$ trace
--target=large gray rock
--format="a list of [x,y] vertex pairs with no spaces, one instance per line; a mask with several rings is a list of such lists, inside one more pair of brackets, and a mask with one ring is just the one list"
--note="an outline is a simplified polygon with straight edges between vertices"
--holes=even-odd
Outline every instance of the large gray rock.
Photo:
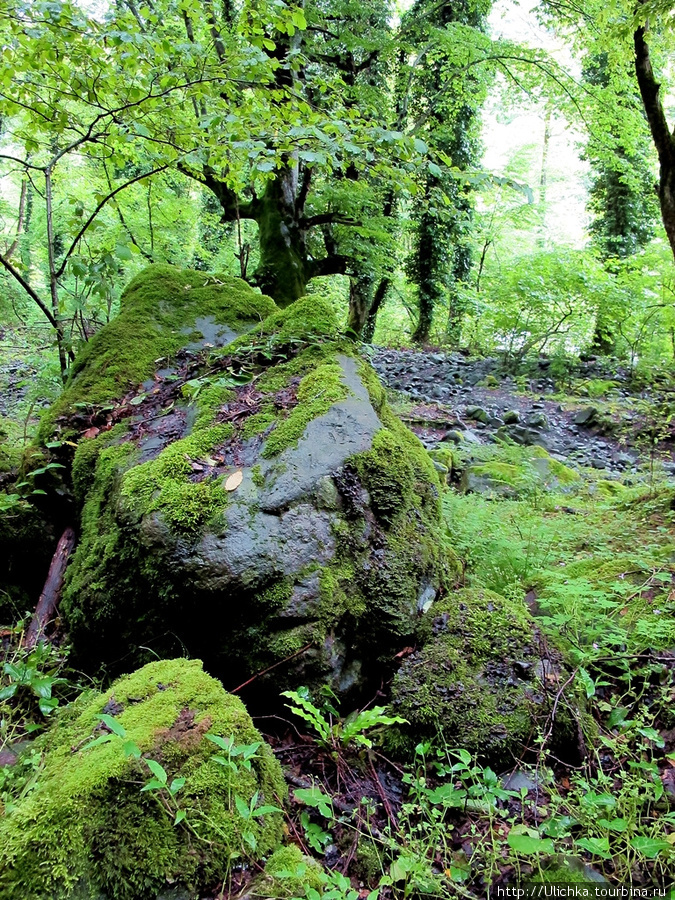
[[[117,427],[106,431],[95,411],[84,434],[101,433],[80,440],[73,467],[74,482],[82,504],[82,538],[68,573],[63,610],[81,664],[129,668],[153,653],[197,655],[232,688],[273,665],[275,684],[286,686],[330,681],[336,690],[347,691],[380,672],[396,652],[413,640],[442,583],[439,486],[435,467],[415,437],[389,411],[376,376],[349,344],[340,343],[330,307],[314,296],[267,318],[254,333],[200,356],[180,351],[124,400]],[[214,322],[198,311],[214,344],[218,337],[218,310]],[[60,403],[60,426],[68,426],[67,404]]]

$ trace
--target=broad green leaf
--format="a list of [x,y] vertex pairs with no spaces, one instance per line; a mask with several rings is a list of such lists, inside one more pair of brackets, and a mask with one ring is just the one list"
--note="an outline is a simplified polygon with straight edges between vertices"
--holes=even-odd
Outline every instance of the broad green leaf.
[[161,764],[155,760],[151,759],[146,759],[145,761],[151,771],[157,780],[164,786],[166,786],[168,778],[167,772]]
[[642,836],[635,836],[630,841],[630,846],[637,851],[649,859],[655,859],[663,850],[672,850],[671,844],[667,841],[663,839],[653,838]]
[[100,714],[99,717],[104,724],[108,727],[113,734],[122,738],[126,737],[126,731],[119,721],[118,721],[113,717],[107,714]]

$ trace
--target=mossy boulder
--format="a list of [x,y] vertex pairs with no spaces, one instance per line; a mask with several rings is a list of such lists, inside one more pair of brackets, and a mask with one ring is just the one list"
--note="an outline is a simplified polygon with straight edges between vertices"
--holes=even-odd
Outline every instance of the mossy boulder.
[[[173,656],[185,647],[233,686],[279,662],[272,675],[278,688],[330,681],[338,692],[358,687],[369,674],[379,679],[393,655],[413,640],[444,579],[438,476],[421,444],[390,411],[376,376],[351,343],[341,338],[329,303],[312,295],[266,317],[253,332],[219,348],[179,353],[133,394],[127,394],[113,417],[105,410],[89,418],[72,463],[73,487],[82,508],[81,539],[68,572],[62,607],[81,665],[141,663],[151,652]],[[90,383],[89,362],[85,359],[71,389]],[[149,274],[131,284],[148,284]],[[105,347],[105,327],[98,340]]]
[[168,265],[153,265],[139,273],[128,285],[121,297],[119,314],[88,341],[74,363],[68,384],[60,397],[44,415],[40,430],[41,440],[48,440],[63,430],[72,431],[74,413],[94,406],[117,403],[130,390],[152,377],[159,365],[168,363],[177,352],[184,348],[194,351],[206,346],[222,346],[253,327],[276,309],[270,298],[256,292],[240,279],[221,274],[211,275],[198,271],[181,269]]
[[496,448],[493,458],[477,461],[467,466],[462,473],[461,488],[468,493],[479,493],[508,498],[519,498],[540,491],[554,491],[565,492],[570,490],[580,483],[579,474],[551,456],[543,447],[533,447],[516,451],[508,447]]
[[[63,712],[37,745],[44,757],[36,788],[0,819],[0,895],[7,900],[31,900],[47,897],[118,900],[147,900],[172,883],[181,885],[192,897],[223,880],[236,860],[264,857],[279,845],[283,825],[281,812],[269,812],[245,822],[237,810],[236,799],[279,808],[285,797],[285,785],[279,764],[255,728],[241,701],[223,690],[220,684],[204,673],[200,662],[181,659],[152,663],[114,683],[106,693],[88,692]],[[206,735],[217,735],[240,746],[258,744],[249,769],[240,764],[236,771],[213,760],[219,749]],[[185,779],[172,798],[169,789],[142,790],[152,778],[148,760],[163,767],[169,786]],[[102,724],[101,715],[113,716],[123,736],[112,733]],[[141,757],[129,753],[130,742],[136,745]],[[186,813],[183,821],[174,822],[178,810]],[[244,832],[251,832],[252,840],[244,841]],[[92,744],[109,734],[110,740]]]
[[[442,740],[446,746],[464,748],[492,762],[503,762],[520,757],[524,748],[531,745],[539,730],[546,728],[557,692],[562,682],[562,661],[559,653],[545,642],[522,602],[508,599],[488,590],[468,588],[449,595],[433,607],[430,635],[424,646],[405,660],[393,682],[393,709],[411,723],[390,734],[394,748],[411,751],[420,739]],[[569,721],[561,705],[556,723],[556,742],[562,738]]]
[[241,900],[259,900],[263,898],[270,900],[286,900],[303,896],[308,887],[320,892],[322,887],[322,868],[316,860],[303,854],[295,844],[278,848],[266,862],[263,875],[256,879]]

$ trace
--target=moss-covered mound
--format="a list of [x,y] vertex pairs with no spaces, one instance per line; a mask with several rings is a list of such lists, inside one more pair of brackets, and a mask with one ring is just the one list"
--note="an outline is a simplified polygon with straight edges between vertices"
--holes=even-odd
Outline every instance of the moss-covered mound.
[[[89,692],[64,711],[39,743],[45,757],[37,788],[0,819],[0,895],[7,900],[76,896],[87,899],[103,895],[111,900],[147,900],[168,884],[179,883],[195,894],[223,880],[236,859],[265,856],[280,843],[283,819],[278,811],[243,819],[236,804],[278,806],[285,800],[285,786],[278,763],[254,727],[242,703],[203,672],[200,661],[178,660],[155,662],[113,684],[105,694]],[[242,753],[229,753],[237,771],[214,760],[214,755],[229,756],[206,737],[211,734],[254,750],[249,769],[242,762]],[[158,771],[166,786],[144,791]],[[112,733],[100,716],[114,716]],[[111,739],[93,744],[108,735]]]
[[[506,445],[487,448],[488,459],[474,461],[463,470],[461,483],[463,491],[513,498],[526,497],[543,490],[565,491],[579,485],[581,481],[579,474],[548,454],[544,448],[538,447],[516,448]],[[482,454],[486,453],[485,449],[481,448]]]
[[[465,589],[448,596],[434,607],[430,638],[422,649],[408,657],[397,674],[393,686],[393,708],[410,722],[410,727],[391,738],[399,746],[410,748],[422,738],[435,739],[439,737],[450,747],[462,747],[487,759],[504,761],[521,755],[524,747],[531,746],[540,728],[546,730],[556,694],[561,684],[560,656],[546,644],[534,625],[524,605],[487,590]],[[562,703],[558,711],[556,741],[569,723]]]
[[[434,466],[419,442],[389,410],[377,378],[350,343],[341,339],[330,304],[312,295],[270,315],[252,332],[205,356],[180,358],[168,376],[159,369],[150,390],[141,386],[112,424],[103,412],[79,443],[73,465],[73,487],[82,507],[81,540],[70,567],[62,606],[81,664],[143,662],[148,647],[162,655],[176,655],[183,646],[234,685],[278,662],[274,680],[286,686],[330,680],[338,691],[358,685],[369,666],[373,672],[413,639],[443,580],[438,479]],[[77,378],[88,378],[88,362]]]
[[219,343],[231,340],[274,312],[275,304],[271,299],[253,290],[242,280],[224,274],[208,275],[203,272],[179,269],[169,265],[153,265],[144,270],[131,281],[121,297],[119,314],[89,341],[77,357],[66,389],[44,418],[39,432],[43,440],[49,438],[59,417],[72,413],[79,404],[90,406],[119,400],[132,388],[152,376],[159,365],[188,344]]

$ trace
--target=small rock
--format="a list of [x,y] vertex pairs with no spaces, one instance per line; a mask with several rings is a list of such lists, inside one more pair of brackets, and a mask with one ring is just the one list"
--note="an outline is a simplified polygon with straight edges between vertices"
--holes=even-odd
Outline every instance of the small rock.
[[597,418],[598,410],[594,407],[590,406],[579,410],[575,414],[573,418],[573,422],[578,425],[589,425]]
[[467,417],[475,421],[487,424],[489,420],[489,415],[483,408],[475,406],[466,407],[465,413]]
[[503,413],[502,417],[505,424],[517,424],[520,420],[520,416],[517,410],[509,410]]
[[538,413],[533,413],[528,416],[526,422],[528,426],[536,428],[541,428],[543,429],[548,428],[549,423],[547,417],[542,413],[536,412]]

